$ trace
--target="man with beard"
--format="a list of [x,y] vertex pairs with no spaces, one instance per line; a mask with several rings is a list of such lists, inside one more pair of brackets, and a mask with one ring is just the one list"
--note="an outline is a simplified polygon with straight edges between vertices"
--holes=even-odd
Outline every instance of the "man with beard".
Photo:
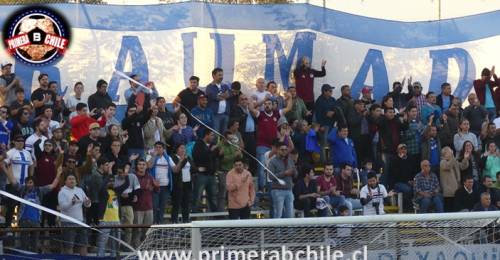
[[34,121],[34,123],[35,133],[28,137],[25,142],[25,146],[27,151],[31,153],[33,158],[35,157],[34,150],[34,145],[37,141],[41,139],[40,146],[40,150],[44,150],[44,143],[47,139],[48,121],[44,119],[39,118]]
[[54,108],[56,101],[56,96],[49,88],[49,79],[47,74],[43,73],[38,76],[39,86],[41,86],[34,91],[31,96],[31,100],[35,109],[35,116],[38,116],[43,113],[43,106],[50,106]]
[[378,183],[377,177],[375,173],[368,173],[368,184],[361,188],[360,195],[361,203],[363,206],[363,215],[378,215],[385,214],[384,209],[384,198],[393,196],[395,192],[391,191],[388,193],[384,185]]

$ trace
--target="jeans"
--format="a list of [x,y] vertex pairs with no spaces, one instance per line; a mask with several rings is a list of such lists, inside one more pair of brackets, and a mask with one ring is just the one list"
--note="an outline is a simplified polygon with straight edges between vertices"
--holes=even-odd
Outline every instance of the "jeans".
[[[135,211],[134,214],[134,224],[139,225],[152,225],[153,223],[153,210],[148,210],[144,211]],[[133,246],[137,248],[145,238],[146,233],[148,229],[149,228],[136,228],[134,231]]]
[[201,212],[200,207],[201,199],[203,191],[206,190],[207,196],[208,206],[211,212],[216,212],[217,210],[216,196],[217,192],[216,190],[217,188],[216,177],[212,175],[201,174],[197,174],[195,179],[194,204],[194,212]]
[[349,211],[349,215],[351,216],[353,215],[353,211],[354,209],[358,209],[362,208],[362,207],[361,203],[359,199],[347,198],[345,200],[345,205],[348,209]]
[[[338,207],[343,206],[341,205],[347,206],[345,197],[342,195],[338,196],[327,196],[323,197],[327,203],[329,203],[332,207],[334,209],[338,209]],[[327,208],[320,211],[320,215],[324,217],[324,216],[328,216],[329,211],[328,208]],[[335,214],[337,213],[333,212],[331,212]]]
[[294,196],[291,190],[274,189],[270,192],[272,193],[273,205],[273,218],[293,218],[294,214],[294,206],[293,204],[294,200]]
[[153,193],[153,203],[154,223],[157,224],[163,224],[164,222],[164,215],[167,202],[170,195],[170,191],[168,186],[160,186],[159,191]]
[[229,116],[226,114],[214,114],[214,120],[213,118],[214,125],[213,129],[214,129],[220,133],[220,134],[224,134],[224,133],[227,129],[228,122],[229,120]]
[[[133,208],[134,207],[125,205],[120,207],[120,221],[122,225],[130,225],[134,224],[134,215]],[[131,244],[132,240],[132,236],[133,230],[132,228],[124,228],[123,231],[123,241],[127,243],[127,244]]]
[[400,182],[396,183],[395,184],[394,191],[403,193],[403,208],[407,208],[412,204],[411,200],[413,196],[413,188],[409,183]]
[[262,164],[265,165],[265,159],[264,154],[269,151],[271,150],[271,148],[264,146],[257,146],[256,150],[257,158],[258,159],[260,163],[262,163],[258,165],[258,190],[263,190],[266,182],[266,175],[264,169],[265,168],[260,165]]
[[[107,228],[103,229],[100,229],[101,233],[99,233],[97,244],[98,248],[98,251],[97,256],[101,257],[105,256],[105,253],[107,245],[108,240],[110,236],[115,238],[120,239],[120,229],[118,228]],[[111,243],[110,252],[110,256],[114,257],[116,256],[118,251],[119,251],[119,245],[117,241],[113,239],[112,239]],[[120,225],[120,222],[107,222],[101,221],[99,225],[102,226],[111,226]]]
[[437,213],[441,213],[444,211],[443,208],[443,199],[441,195],[434,195],[436,196],[428,197],[422,197],[418,199],[419,207],[419,213],[428,213],[428,210],[431,205],[434,205],[435,212]]

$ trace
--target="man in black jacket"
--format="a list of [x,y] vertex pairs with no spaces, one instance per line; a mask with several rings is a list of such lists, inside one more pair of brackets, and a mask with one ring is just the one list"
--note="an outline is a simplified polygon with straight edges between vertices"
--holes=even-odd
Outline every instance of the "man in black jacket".
[[[255,157],[256,155],[256,121],[252,114],[248,108],[249,104],[248,97],[242,93],[238,98],[238,105],[234,106],[230,111],[230,121],[235,120],[239,122],[239,132],[241,133],[244,144],[245,150],[251,155]],[[257,172],[257,165],[256,161],[249,156],[245,155],[246,159],[249,163],[249,170],[252,174]]]
[[454,97],[451,93],[451,86],[450,84],[445,82],[441,86],[441,94],[437,96],[436,103],[441,109],[443,113],[447,111],[452,104]]
[[216,198],[217,193],[216,188],[217,186],[215,174],[216,166],[216,156],[218,147],[214,144],[213,140],[215,136],[212,130],[206,129],[203,138],[197,140],[193,148],[192,155],[195,167],[194,192],[194,207],[193,211],[200,212],[200,208],[201,196],[204,190],[206,189],[208,205],[211,212],[217,211]]
[[128,135],[128,139],[126,143],[128,150],[128,156],[131,156],[133,154],[138,154],[142,159],[144,156],[144,149],[143,128],[144,124],[148,121],[149,117],[146,111],[140,109],[133,104],[128,107],[126,117],[122,121],[122,129],[127,132],[124,136]]
[[88,101],[88,106],[90,111],[91,111],[95,108],[102,109],[102,110],[106,109],[109,103],[113,103],[111,98],[107,92],[108,83],[105,80],[101,79],[99,80],[98,80],[96,85],[97,91],[93,94],[89,96]]
[[463,182],[464,185],[458,189],[455,193],[455,211],[463,211],[467,212],[472,210],[475,204],[479,202],[479,191],[474,188],[474,180],[472,176],[468,174]]
[[407,148],[406,144],[399,144],[397,150],[397,156],[392,160],[389,175],[390,185],[395,191],[403,193],[403,198],[404,200],[403,205],[405,208],[412,205],[411,200],[413,196],[413,192],[414,178],[416,173],[415,169],[415,163],[412,157],[407,156]]

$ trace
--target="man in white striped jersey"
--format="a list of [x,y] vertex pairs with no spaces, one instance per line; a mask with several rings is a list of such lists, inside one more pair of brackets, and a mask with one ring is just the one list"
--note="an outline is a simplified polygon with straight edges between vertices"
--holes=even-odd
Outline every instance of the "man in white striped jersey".
[[[12,171],[12,176],[16,179],[16,183],[24,186],[26,177],[33,176],[33,161],[31,155],[28,151],[24,149],[24,139],[22,135],[19,135],[14,137],[14,148],[13,148],[6,152],[5,158],[1,164],[2,170],[5,172]],[[18,204],[14,201],[6,199],[6,200],[2,202],[4,205],[6,210],[5,215],[5,222],[7,226],[10,226],[15,206]],[[12,183],[6,184],[6,191],[12,193],[16,194],[17,193]]]

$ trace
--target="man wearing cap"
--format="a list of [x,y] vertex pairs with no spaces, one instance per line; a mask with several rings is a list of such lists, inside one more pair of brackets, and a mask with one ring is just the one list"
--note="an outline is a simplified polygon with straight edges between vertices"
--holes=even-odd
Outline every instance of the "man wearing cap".
[[[421,117],[422,107],[425,105],[426,101],[425,95],[422,94],[423,89],[421,83],[417,81],[413,83],[411,90],[412,97],[410,101],[414,105],[417,107],[417,114],[418,112],[417,118],[420,120],[426,122],[424,121],[426,120]],[[411,80],[409,80],[409,85],[411,82]]]
[[294,70],[293,75],[295,80],[295,84],[297,88],[297,93],[300,98],[302,98],[305,103],[308,110],[314,111],[314,78],[323,77],[326,75],[325,64],[326,66],[326,60],[321,60],[321,71],[316,70],[311,68],[310,58],[306,56],[301,58],[300,65]]
[[366,86],[362,88],[362,95],[360,100],[366,105],[367,109],[374,103],[375,103],[375,99],[374,101],[372,97],[373,88],[369,86]]
[[81,162],[85,161],[87,148],[90,144],[99,143],[100,129],[100,125],[95,122],[90,124],[88,128],[89,134],[86,135],[82,137],[78,140],[79,151],[80,157],[80,162]]
[[[33,166],[33,161],[30,152],[24,149],[24,138],[20,135],[14,136],[14,147],[7,152],[4,161],[0,166],[5,173],[10,169],[18,184],[23,185],[25,182],[25,178],[29,176],[33,176],[34,169]],[[14,212],[14,210],[16,203],[10,200],[6,200],[4,203],[6,204],[5,222],[6,226],[10,226]],[[8,183],[5,189],[8,192],[15,193],[14,187]]]
[[337,119],[338,114],[337,111],[335,98],[332,96],[334,87],[333,87],[328,84],[323,84],[321,88],[322,94],[317,98],[314,106],[315,108],[315,114],[316,122],[320,124],[320,140],[322,152],[321,155],[321,161],[324,162],[327,156],[325,153],[325,148],[327,144],[327,136],[331,127],[332,127]]
[[11,73],[12,63],[8,62],[1,64],[2,75],[0,77],[0,96],[1,104],[9,105],[16,100],[16,96],[15,92],[16,88],[22,88],[19,78],[13,73]]
[[214,125],[214,114],[212,110],[207,107],[208,103],[208,99],[206,95],[202,94],[198,96],[198,106],[192,109],[191,114],[192,116],[197,118],[199,120],[195,120],[197,119],[192,120],[192,125],[194,128],[197,124],[201,127],[197,130],[197,136],[203,136],[204,131],[205,127],[198,121],[200,121],[204,124],[212,128]]
[[398,145],[397,150],[397,156],[395,156],[390,165],[389,174],[389,187],[394,188],[395,191],[403,193],[403,206],[408,209],[411,205],[411,200],[413,196],[413,183],[414,177],[417,171],[415,165],[416,165],[415,158],[408,156],[407,144],[402,143]]

